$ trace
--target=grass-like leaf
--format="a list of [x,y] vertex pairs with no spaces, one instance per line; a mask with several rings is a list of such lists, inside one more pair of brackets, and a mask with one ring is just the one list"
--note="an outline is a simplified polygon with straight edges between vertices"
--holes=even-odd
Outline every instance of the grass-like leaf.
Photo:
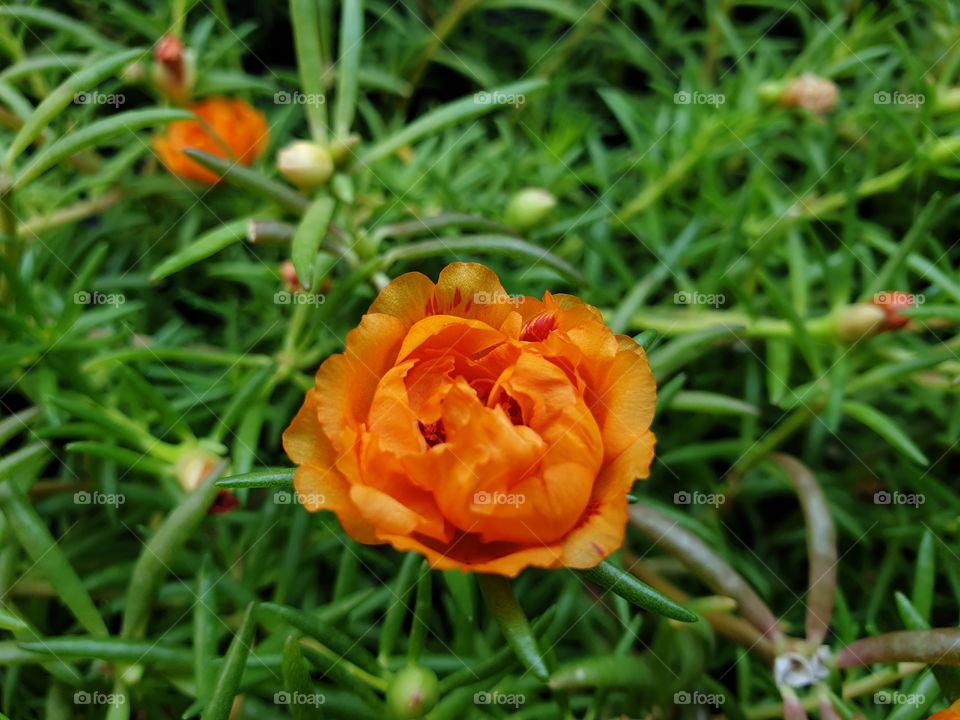
[[133,110],[96,121],[55,141],[38,152],[24,168],[17,174],[13,184],[14,190],[29,183],[41,174],[61,162],[85,149],[102,145],[121,134],[134,132],[141,129],[191,117],[191,113],[182,110],[161,108],[153,109]]
[[696,614],[676,603],[608,561],[603,561],[598,566],[579,572],[583,577],[622,597],[634,605],[659,615],[683,622],[697,622],[698,618]]
[[543,681],[547,681],[549,674],[545,660],[525,614],[515,596],[509,580],[500,576],[488,575],[479,575],[478,581],[491,613],[497,622],[508,644],[522,664],[535,677]]
[[239,629],[231,642],[216,684],[210,699],[202,714],[202,720],[228,720],[231,714],[234,699],[239,689],[246,663],[253,641],[254,627],[254,605],[249,605],[245,612]]
[[24,123],[7,149],[3,159],[3,167],[9,170],[22,152],[42,133],[49,123],[67,107],[75,98],[76,94],[92,88],[144,54],[141,48],[119,52],[99,61],[69,77],[43,100]]

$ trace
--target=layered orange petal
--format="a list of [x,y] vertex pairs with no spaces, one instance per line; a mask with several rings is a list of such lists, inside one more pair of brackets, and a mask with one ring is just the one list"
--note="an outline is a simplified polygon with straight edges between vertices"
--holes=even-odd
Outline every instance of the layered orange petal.
[[422,552],[437,568],[455,568],[513,576],[526,567],[592,567],[622,544],[627,516],[627,493],[635,479],[648,475],[655,441],[649,429],[655,405],[655,385],[644,353],[631,339],[613,335],[596,309],[571,296],[546,294],[542,300],[507,296],[494,273],[481,265],[456,263],[443,270],[436,284],[416,272],[401,276],[383,290],[357,328],[348,334],[345,353],[329,358],[317,372],[316,383],[284,437],[286,451],[300,467],[295,480],[298,490],[323,496],[323,502],[305,503],[310,508],[336,511],[347,533],[363,543],[387,542],[398,549]]

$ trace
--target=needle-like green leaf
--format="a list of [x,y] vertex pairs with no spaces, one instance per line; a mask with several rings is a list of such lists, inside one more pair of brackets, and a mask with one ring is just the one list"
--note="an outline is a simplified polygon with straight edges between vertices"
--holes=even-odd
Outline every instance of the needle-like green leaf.
[[49,123],[74,101],[77,94],[95,86],[138,58],[146,55],[143,49],[132,49],[109,56],[70,76],[41,102],[22,126],[8,148],[3,161],[3,166],[9,170],[20,154],[42,133]]
[[663,616],[683,622],[695,622],[699,619],[696,614],[674,602],[628,573],[618,568],[608,561],[603,561],[598,566],[579,572],[583,577],[620,596],[637,606]]
[[280,468],[266,468],[256,470],[251,472],[222,479],[216,482],[217,486],[230,489],[251,488],[292,488],[293,484],[294,469]]
[[321,245],[327,234],[336,204],[335,200],[329,197],[320,197],[310,205],[294,234],[291,246],[291,258],[301,285],[307,289],[311,288],[313,280],[313,271]]
[[509,580],[500,576],[488,575],[478,575],[478,581],[491,613],[499,625],[507,642],[525,668],[541,681],[547,681],[549,674],[546,663],[526,616],[515,596]]
[[38,152],[31,160],[17,175],[13,183],[14,190],[29,183],[44,172],[83,150],[101,145],[118,136],[145,128],[192,117],[191,113],[177,109],[160,108],[128,111],[112,117],[101,119],[58,139]]
[[226,720],[230,717],[235,697],[239,689],[253,641],[254,627],[254,604],[247,607],[240,627],[230,644],[218,679],[210,699],[202,714],[202,720]]

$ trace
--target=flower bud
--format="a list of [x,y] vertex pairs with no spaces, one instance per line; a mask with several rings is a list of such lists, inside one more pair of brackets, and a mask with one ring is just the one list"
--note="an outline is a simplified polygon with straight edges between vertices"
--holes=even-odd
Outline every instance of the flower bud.
[[915,296],[909,293],[893,291],[875,293],[871,303],[880,309],[886,314],[882,330],[894,330],[902,328],[909,323],[910,318],[899,313],[901,309],[910,308],[916,305]]
[[194,447],[184,451],[177,460],[175,466],[175,475],[182,488],[188,493],[192,492],[202,483],[204,479],[220,460],[219,456],[209,450],[199,447]]
[[402,720],[421,717],[431,710],[437,702],[439,694],[439,685],[436,673],[426,668],[415,666],[409,666],[395,674],[388,685],[386,695],[387,705],[392,717]]
[[519,231],[526,231],[539,225],[544,221],[555,206],[557,201],[554,195],[548,191],[540,188],[525,188],[516,193],[512,198],[506,210],[504,218],[505,224]]
[[840,338],[847,342],[856,342],[862,339],[875,335],[883,330],[886,317],[884,310],[871,304],[853,304],[841,308],[836,319],[836,331]]
[[185,104],[190,100],[195,79],[195,63],[193,53],[183,45],[182,41],[175,36],[167,34],[163,36],[156,46],[154,53],[153,80],[158,90],[176,103]]
[[286,260],[281,263],[279,270],[282,283],[284,288],[287,292],[294,293],[299,292],[302,288],[293,263],[289,260]]
[[838,101],[839,93],[837,85],[830,80],[809,73],[805,73],[799,77],[787,82],[779,99],[780,104],[786,107],[797,107],[804,108],[814,113],[823,115],[833,111]]
[[323,146],[306,141],[295,141],[284,148],[279,152],[277,162],[280,173],[287,179],[302,189],[312,190],[326,183],[332,175],[334,170],[334,164],[329,151]]

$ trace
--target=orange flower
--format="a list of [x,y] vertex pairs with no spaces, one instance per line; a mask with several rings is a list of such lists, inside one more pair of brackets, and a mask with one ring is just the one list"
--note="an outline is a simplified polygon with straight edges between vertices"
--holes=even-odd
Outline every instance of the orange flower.
[[214,98],[198,103],[190,108],[200,120],[182,120],[171,123],[164,134],[155,138],[154,147],[163,163],[171,173],[183,178],[196,180],[212,185],[219,181],[218,176],[192,160],[182,151],[186,148],[194,148],[219,157],[238,161],[244,165],[249,165],[259,157],[265,149],[269,138],[269,132],[264,115],[245,102],[237,99]]
[[960,700],[958,700],[949,707],[930,716],[929,720],[960,720]]
[[483,265],[454,263],[443,270],[436,285],[421,273],[408,273],[388,284],[347,339],[345,353],[329,357],[317,372],[316,381],[283,438],[286,452],[297,465],[295,485],[301,503],[310,511],[334,510],[348,535],[365,544],[389,543],[399,550],[420,552],[435,566],[514,576],[527,566],[588,568],[596,565],[622,545],[627,517],[627,493],[635,479],[647,477],[654,453],[653,418],[656,388],[645,354],[635,342],[608,329],[597,310],[573,296],[546,294],[543,300],[506,294],[495,274]]

